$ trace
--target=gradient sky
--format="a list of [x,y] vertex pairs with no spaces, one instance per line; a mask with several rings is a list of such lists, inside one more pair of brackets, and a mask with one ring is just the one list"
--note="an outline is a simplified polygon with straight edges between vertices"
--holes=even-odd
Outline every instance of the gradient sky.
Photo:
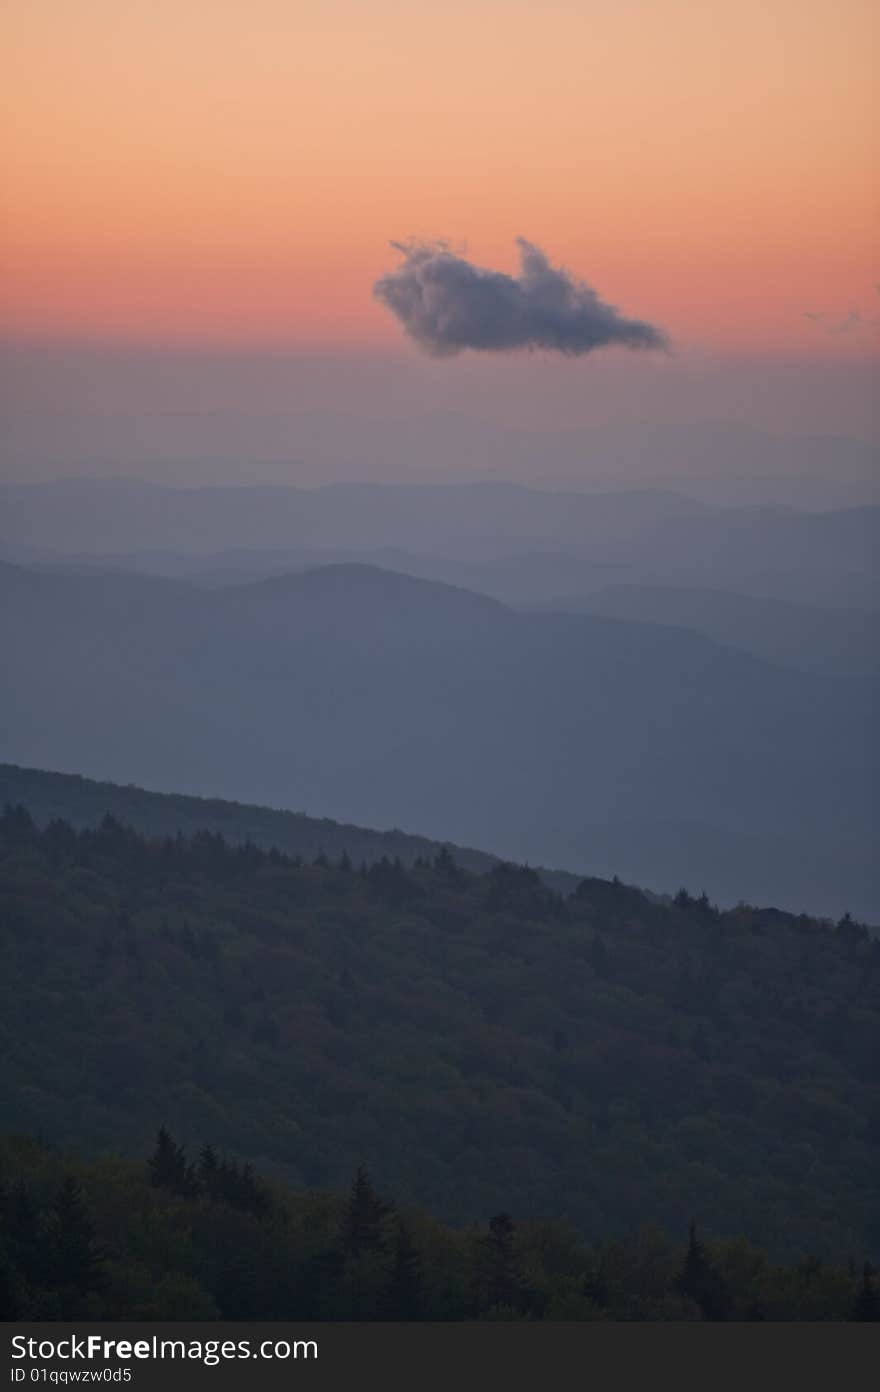
[[[388,237],[446,235],[482,262],[512,268],[516,234],[534,239],[626,311],[662,322],[678,340],[746,351],[824,352],[830,326],[805,320],[806,311],[875,316],[879,308],[876,233],[877,48],[870,0],[549,0],[447,0],[442,4],[369,0],[5,0],[3,24],[6,231],[3,250],[6,329],[25,334],[312,344],[388,344],[399,332],[370,298],[370,284],[389,262]],[[864,353],[873,334],[841,332],[840,352]]]
[[[494,390],[500,411],[548,420],[729,418],[781,429],[878,433],[871,392],[879,338],[877,12],[873,0],[446,0],[5,0],[0,21],[3,153],[0,335],[15,357],[8,382],[15,440],[37,441],[40,421],[91,412],[113,388],[105,348],[151,354],[129,375],[131,410],[161,415],[156,353],[167,352],[181,391],[203,405],[262,410],[257,371],[203,370],[204,354],[286,354],[306,405],[316,373],[341,409],[407,413],[406,391],[422,392],[426,409],[477,405]],[[519,234],[537,243],[628,315],[650,320],[669,331],[675,358],[641,363],[614,348],[575,364],[536,365],[524,396],[522,358],[483,363],[472,355],[411,373],[416,351],[371,294],[372,283],[394,263],[389,238],[445,237],[479,263],[513,271]],[[406,364],[399,386],[347,388],[341,360]],[[58,451],[21,445],[21,460]]]

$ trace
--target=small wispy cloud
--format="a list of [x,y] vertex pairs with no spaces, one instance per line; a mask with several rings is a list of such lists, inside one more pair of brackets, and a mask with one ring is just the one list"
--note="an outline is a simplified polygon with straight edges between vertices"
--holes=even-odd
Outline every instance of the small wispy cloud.
[[541,249],[519,238],[520,274],[516,276],[478,266],[452,251],[446,242],[391,243],[401,258],[399,265],[374,283],[374,294],[397,318],[417,346],[433,356],[450,356],[465,350],[500,352],[521,349],[544,349],[576,357],[610,345],[646,350],[664,349],[669,345],[665,334],[651,323],[626,317],[599,298],[595,290],[560,267],[554,267]]
[[[803,316],[830,335],[846,335],[865,330],[880,328],[880,319],[866,315],[855,309],[850,309],[847,313],[820,311],[806,311]],[[875,292],[880,293],[880,283],[873,286]]]

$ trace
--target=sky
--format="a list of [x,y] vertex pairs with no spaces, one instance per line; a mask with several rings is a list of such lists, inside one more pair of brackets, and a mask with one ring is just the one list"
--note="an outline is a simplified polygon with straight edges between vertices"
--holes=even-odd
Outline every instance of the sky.
[[[441,239],[477,264],[515,275],[523,237],[625,314],[659,327],[670,339],[672,362],[645,365],[615,346],[530,378],[531,413],[590,423],[591,410],[626,416],[729,417],[780,430],[821,429],[870,437],[879,429],[871,398],[879,322],[877,9],[869,0],[451,0],[310,0],[6,0],[1,18],[3,151],[0,333],[21,374],[46,368],[43,393],[30,382],[22,410],[89,412],[85,399],[75,402],[78,351],[92,366],[113,350],[141,357],[139,410],[152,410],[151,365],[164,352],[200,395],[206,360],[287,355],[294,397],[315,364],[332,379],[335,364],[358,360],[368,380],[375,364],[399,362],[408,381],[415,349],[371,287],[396,264],[390,241]],[[430,406],[479,398],[487,373],[519,397],[524,367],[512,358],[489,369],[469,354],[425,369]],[[259,411],[250,371],[243,373],[238,405]],[[339,371],[339,405],[359,407]],[[779,385],[778,409],[767,409],[767,386]]]

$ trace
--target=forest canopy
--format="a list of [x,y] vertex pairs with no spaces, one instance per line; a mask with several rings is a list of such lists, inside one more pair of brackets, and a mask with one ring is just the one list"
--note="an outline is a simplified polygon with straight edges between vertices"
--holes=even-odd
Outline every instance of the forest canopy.
[[498,865],[485,874],[468,873],[446,850],[408,865],[386,858],[365,866],[320,855],[312,862],[209,834],[147,839],[111,818],[80,831],[60,820],[40,829],[23,807],[0,817],[0,974],[5,1055],[0,1106],[3,1125],[86,1151],[144,1155],[160,1120],[189,1147],[209,1135],[218,1147],[298,1186],[340,1188],[362,1161],[400,1204],[424,1204],[445,1221],[471,1223],[497,1211],[565,1220],[589,1241],[655,1224],[680,1234],[692,1220],[721,1237],[746,1237],[777,1258],[847,1259],[878,1250],[880,1116],[876,1092],[880,942],[847,917],[835,924],[745,906],[724,912],[684,891],[665,904],[616,882],[586,879],[565,899],[524,866]]
[[566,1224],[536,1219],[520,1221],[503,1210],[468,1228],[452,1228],[419,1209],[402,1209],[377,1189],[365,1165],[359,1165],[346,1192],[302,1191],[264,1181],[249,1165],[237,1165],[207,1143],[191,1157],[162,1126],[147,1163],[109,1157],[90,1163],[19,1136],[0,1137],[0,1318],[170,1320],[557,1320],[576,1321],[879,1320],[878,1276],[870,1262],[831,1265],[811,1258],[783,1266],[746,1241],[708,1239],[694,1224],[675,1238],[649,1226],[625,1240],[610,1237],[589,1246]]

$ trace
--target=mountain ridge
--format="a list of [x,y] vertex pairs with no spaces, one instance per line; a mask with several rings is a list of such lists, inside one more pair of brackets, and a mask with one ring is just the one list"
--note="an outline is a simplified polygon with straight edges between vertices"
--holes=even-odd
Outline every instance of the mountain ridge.
[[[442,842],[397,828],[366,828],[285,808],[275,808],[207,796],[188,795],[87,778],[83,775],[0,763],[0,806],[25,806],[39,827],[59,818],[78,828],[97,827],[106,814],[145,835],[173,835],[207,831],[223,835],[231,844],[248,844],[307,857],[348,855],[353,862],[373,863],[385,857],[409,864],[420,857],[434,856],[446,849],[462,867],[478,874],[504,862],[495,855],[451,842]],[[534,867],[546,884],[560,892],[573,892],[581,878],[566,870]]]
[[683,1233],[694,1216],[709,1232],[762,1240],[770,1251],[812,1257],[876,1251],[878,1237],[876,1066],[880,942],[848,917],[833,927],[805,916],[741,906],[724,912],[684,892],[663,904],[619,883],[587,877],[564,899],[527,868],[506,863],[473,875],[445,854],[404,867],[386,859],[362,870],[345,858],[306,861],[206,833],[145,838],[112,818],[80,831],[58,819],[40,830],[23,808],[0,813],[0,998],[5,1065],[0,1076],[0,1114],[57,1145],[143,1155],[161,1122],[187,1144],[213,1142],[299,1184],[340,1186],[364,1160],[402,1204],[425,1203],[450,1221],[466,1223],[500,1211],[565,1219],[589,1238],[655,1223]]
[[790,671],[688,631],[587,615],[522,613],[465,590],[386,571],[332,567],[218,591],[148,579],[6,571],[0,631],[17,682],[3,693],[2,758],[25,766],[73,769],[87,775],[308,811],[360,826],[415,826],[434,839],[478,846],[503,858],[607,874],[669,892],[688,882],[726,903],[741,898],[824,912],[876,917],[870,837],[871,779],[864,760],[873,716],[869,692],[855,681]]

